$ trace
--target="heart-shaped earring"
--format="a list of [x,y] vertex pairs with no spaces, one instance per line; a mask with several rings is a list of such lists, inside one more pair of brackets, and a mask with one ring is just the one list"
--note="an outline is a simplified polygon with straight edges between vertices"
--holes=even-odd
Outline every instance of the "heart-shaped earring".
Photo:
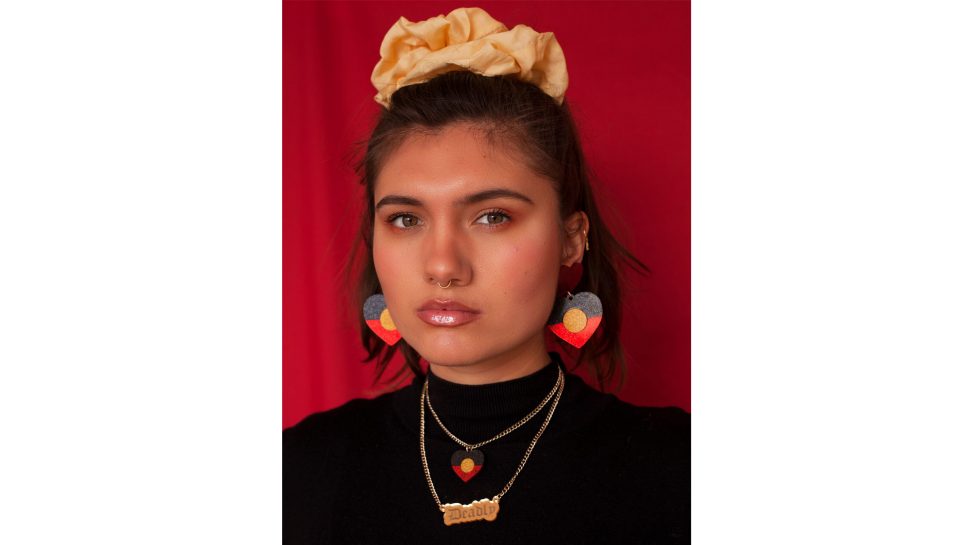
[[574,295],[569,293],[564,297],[558,299],[547,325],[552,332],[560,338],[577,348],[581,348],[591,337],[601,322],[603,313],[601,300],[593,292],[581,292]]
[[369,328],[379,337],[385,342],[390,345],[394,345],[401,337],[390,314],[383,294],[374,294],[365,301],[363,309],[365,320]]

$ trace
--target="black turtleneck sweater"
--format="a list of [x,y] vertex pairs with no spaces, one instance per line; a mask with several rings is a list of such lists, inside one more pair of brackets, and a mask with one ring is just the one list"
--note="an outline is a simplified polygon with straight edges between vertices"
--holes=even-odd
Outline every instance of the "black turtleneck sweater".
[[[580,377],[567,373],[563,394],[549,424],[510,490],[501,499],[497,519],[446,526],[425,479],[419,452],[419,398],[424,377],[414,379],[411,385],[371,400],[357,399],[332,410],[313,414],[283,432],[283,541],[287,544],[397,544],[416,543],[493,544],[602,543],[671,544],[689,543],[690,483],[689,415],[679,408],[638,407],[592,389]],[[429,374],[429,393],[434,409],[451,432],[468,443],[477,443],[496,435],[532,411],[553,388],[559,367],[566,371],[558,354],[550,352],[552,363],[531,375],[504,382],[475,386],[459,385]],[[496,495],[509,481],[553,403],[549,404],[525,425],[501,439],[480,448],[485,457],[481,471],[466,483],[451,468],[451,455],[461,447],[445,435],[426,408],[425,414],[426,450],[430,474],[442,503],[466,503]]]

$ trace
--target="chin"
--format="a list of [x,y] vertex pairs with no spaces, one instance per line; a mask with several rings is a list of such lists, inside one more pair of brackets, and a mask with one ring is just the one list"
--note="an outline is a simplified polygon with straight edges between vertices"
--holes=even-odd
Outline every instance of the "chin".
[[402,336],[421,356],[425,360],[441,366],[462,366],[490,359],[513,350],[529,340],[529,337],[508,336],[511,331],[529,329],[525,326],[517,327],[513,325],[497,330],[487,327],[468,327],[479,325],[475,324],[452,328],[430,326],[421,322],[404,326],[408,331],[401,330]]
[[429,342],[426,340],[418,345],[412,345],[424,359],[437,365],[450,366],[459,366],[482,359],[479,349],[469,342]]

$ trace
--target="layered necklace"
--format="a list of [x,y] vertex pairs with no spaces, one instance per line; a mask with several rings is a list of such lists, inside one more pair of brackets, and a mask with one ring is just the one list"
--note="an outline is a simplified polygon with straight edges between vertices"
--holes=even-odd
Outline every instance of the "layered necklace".
[[[443,514],[444,524],[449,525],[480,520],[493,521],[497,516],[499,509],[499,500],[506,494],[525,465],[533,449],[549,423],[560,399],[564,388],[565,378],[561,368],[557,366],[558,372],[557,380],[553,388],[537,407],[522,419],[493,437],[478,443],[468,443],[460,439],[446,428],[432,407],[428,389],[428,375],[425,380],[420,397],[420,448],[423,470],[433,498]],[[434,487],[427,461],[425,445],[425,404],[444,433],[465,449],[454,452],[451,461],[452,469],[465,483],[480,471],[484,463],[484,455],[478,448],[504,437],[525,424],[540,412],[552,399],[552,405],[538,431],[530,443],[514,474],[501,491],[490,499],[484,498],[468,504],[454,503],[442,504]]]

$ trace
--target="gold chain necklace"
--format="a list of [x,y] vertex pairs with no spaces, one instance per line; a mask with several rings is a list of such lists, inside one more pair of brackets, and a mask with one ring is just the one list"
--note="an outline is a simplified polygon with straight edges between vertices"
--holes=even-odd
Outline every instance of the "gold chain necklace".
[[[564,380],[562,369],[558,368],[557,380],[552,389],[536,408],[522,419],[503,431],[491,438],[481,442],[472,444],[465,442],[452,433],[443,423],[433,408],[429,392],[424,395],[429,410],[434,418],[445,434],[464,448],[453,453],[451,460],[451,467],[462,481],[467,482],[482,470],[484,463],[484,455],[478,448],[499,439],[514,431],[529,421],[542,410],[555,394],[559,387],[560,381]],[[426,393],[430,374],[426,376],[424,390]]]
[[424,473],[432,495],[435,501],[443,515],[444,524],[448,526],[455,524],[480,520],[492,521],[496,519],[499,509],[499,501],[509,490],[517,477],[524,467],[533,449],[549,423],[560,399],[564,388],[565,381],[560,367],[560,378],[557,382],[557,391],[551,407],[537,433],[530,443],[514,474],[501,491],[490,499],[486,498],[467,504],[456,503],[442,504],[437,494],[431,477],[426,455],[425,444],[425,413],[424,408],[427,397],[427,388],[428,384],[426,379],[420,397],[420,427],[419,438],[421,459]]

